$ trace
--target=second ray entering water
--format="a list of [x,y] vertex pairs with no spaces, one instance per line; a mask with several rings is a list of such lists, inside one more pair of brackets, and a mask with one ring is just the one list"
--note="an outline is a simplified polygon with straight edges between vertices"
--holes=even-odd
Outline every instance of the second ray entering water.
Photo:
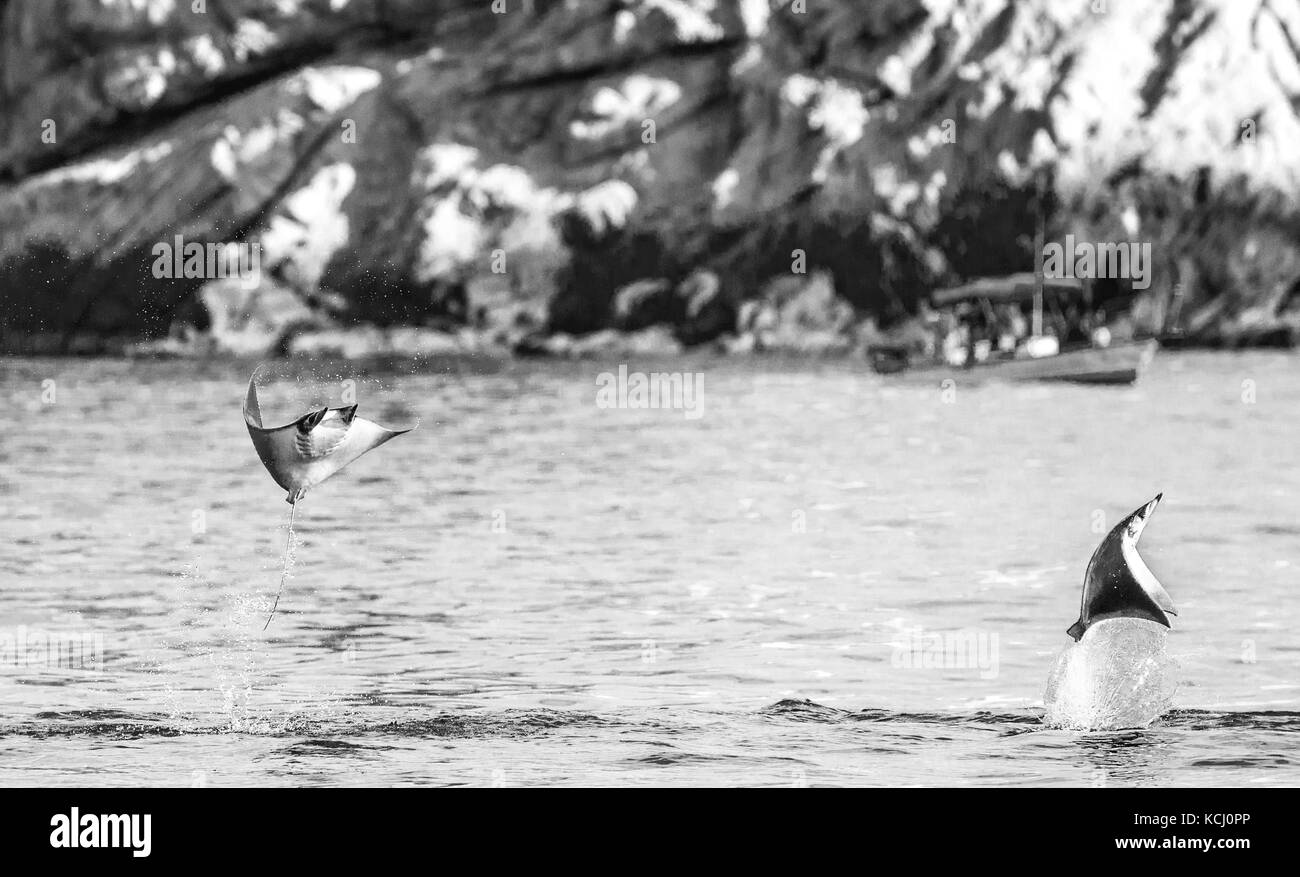
[[1127,516],[1107,534],[1094,553],[1086,569],[1079,620],[1066,631],[1076,642],[1060,654],[1053,666],[1044,698],[1048,725],[1079,730],[1109,730],[1146,727],[1169,709],[1177,687],[1176,664],[1167,651],[1167,633],[1171,626],[1169,616],[1177,614],[1171,598],[1138,553],[1136,544],[1163,495],[1159,495]]

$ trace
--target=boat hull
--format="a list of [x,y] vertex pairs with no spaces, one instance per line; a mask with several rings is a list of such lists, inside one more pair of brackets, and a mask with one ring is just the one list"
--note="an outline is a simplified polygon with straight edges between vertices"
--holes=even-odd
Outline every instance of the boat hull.
[[1134,383],[1153,357],[1158,344],[1154,339],[1136,342],[1116,344],[1107,347],[1067,350],[1049,357],[1001,360],[980,363],[968,368],[943,365],[923,365],[893,371],[900,377],[934,379],[950,378],[959,382],[982,381],[1052,381],[1089,384],[1122,385]]

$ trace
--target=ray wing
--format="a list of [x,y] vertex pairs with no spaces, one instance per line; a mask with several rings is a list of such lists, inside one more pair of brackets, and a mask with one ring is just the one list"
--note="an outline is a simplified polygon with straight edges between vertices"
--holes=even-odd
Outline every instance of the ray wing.
[[[367,452],[410,430],[391,430],[360,417],[354,417],[350,426],[342,437],[326,455],[299,461],[293,469],[298,476],[298,490],[304,490],[321,483]],[[294,493],[293,488],[285,488]]]
[[255,382],[251,378],[243,411],[249,434],[260,458],[276,483],[288,492],[287,501],[294,502],[307,490],[321,483],[367,452],[410,430],[391,430],[356,416],[346,430],[330,430],[341,434],[333,443],[327,441],[327,449],[321,454],[322,445],[312,442],[313,456],[306,455],[299,443],[300,435],[294,422],[270,429],[263,426]]

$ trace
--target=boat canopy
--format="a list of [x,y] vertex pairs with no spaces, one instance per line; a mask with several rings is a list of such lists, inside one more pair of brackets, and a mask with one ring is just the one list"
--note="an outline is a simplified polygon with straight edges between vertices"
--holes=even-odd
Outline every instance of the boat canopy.
[[[1036,286],[1035,274],[1030,271],[1001,277],[981,278],[959,286],[936,290],[931,295],[931,301],[935,307],[945,307],[964,302],[984,300],[994,303],[1010,303],[1033,302]],[[1043,280],[1045,293],[1066,296],[1073,294],[1080,295],[1086,293],[1082,280],[1070,278],[1052,278]]]

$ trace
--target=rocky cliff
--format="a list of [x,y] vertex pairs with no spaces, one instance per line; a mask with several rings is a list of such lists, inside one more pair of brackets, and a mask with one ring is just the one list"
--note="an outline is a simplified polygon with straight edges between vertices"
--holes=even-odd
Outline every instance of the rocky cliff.
[[[0,349],[78,352],[143,341],[174,350],[433,353],[502,344],[524,352],[572,352],[616,336],[658,351],[720,340],[740,348],[757,335],[791,348],[841,349],[905,321],[933,286],[965,277],[1029,269],[1040,203],[1052,238],[1152,243],[1152,286],[1133,297],[1123,280],[1102,289],[1131,329],[1150,331],[1174,323],[1207,344],[1284,334],[1300,322],[1300,6],[1289,0],[317,0],[0,0]],[[160,271],[160,259],[191,244],[255,247],[254,274],[214,278],[212,257],[198,271]]]

